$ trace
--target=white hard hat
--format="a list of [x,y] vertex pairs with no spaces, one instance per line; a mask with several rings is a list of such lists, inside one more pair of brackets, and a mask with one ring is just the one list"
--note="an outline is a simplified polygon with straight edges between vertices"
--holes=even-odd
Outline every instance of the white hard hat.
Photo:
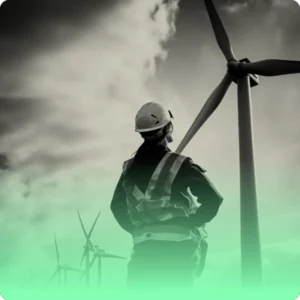
[[162,128],[168,124],[172,119],[174,119],[172,114],[168,109],[167,111],[164,107],[157,103],[151,102],[144,104],[138,112],[136,116],[135,123],[135,131],[138,132],[147,132],[155,130]]

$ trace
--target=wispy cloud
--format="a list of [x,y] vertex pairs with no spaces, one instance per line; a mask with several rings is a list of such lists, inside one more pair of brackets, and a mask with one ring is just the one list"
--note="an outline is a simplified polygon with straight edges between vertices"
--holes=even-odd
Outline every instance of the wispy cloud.
[[[12,164],[12,170],[3,174],[1,205],[1,224],[5,224],[5,234],[0,234],[1,244],[9,244],[5,251],[0,251],[0,264],[17,265],[21,275],[21,269],[34,268],[39,264],[48,260],[47,255],[52,255],[52,234],[58,224],[66,224],[59,231],[58,236],[67,239],[76,224],[63,221],[75,219],[76,206],[89,214],[97,207],[107,206],[113,191],[114,180],[119,176],[121,162],[131,155],[141,140],[134,132],[134,117],[137,110],[145,102],[153,100],[153,96],[146,86],[146,81],[155,74],[157,60],[163,60],[168,56],[164,44],[175,31],[174,25],[177,8],[177,1],[135,1],[120,1],[108,12],[94,15],[85,29],[76,33],[67,41],[49,49],[42,48],[29,57],[19,68],[9,66],[10,75],[14,80],[13,87],[6,79],[2,95],[0,121],[2,125],[1,151],[8,154]],[[30,268],[23,258],[33,259],[33,255],[38,259]],[[53,32],[57,33],[64,28],[59,22],[53,26]],[[32,247],[38,244],[51,250],[47,252]],[[72,239],[82,235],[78,232]],[[22,254],[17,250],[22,246]],[[20,212],[18,206],[24,207]]]

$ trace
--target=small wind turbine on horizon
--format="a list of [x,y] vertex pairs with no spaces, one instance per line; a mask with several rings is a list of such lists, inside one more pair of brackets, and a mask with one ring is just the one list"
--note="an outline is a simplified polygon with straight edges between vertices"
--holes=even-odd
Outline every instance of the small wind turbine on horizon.
[[258,218],[254,162],[254,156],[252,134],[251,99],[250,87],[256,86],[260,83],[257,75],[268,76],[274,76],[300,73],[300,61],[295,61],[272,59],[268,59],[252,63],[246,58],[238,61],[235,56],[232,49],[229,38],[221,21],[212,0],[204,0],[217,42],[227,61],[227,65],[228,71],[220,83],[210,96],[203,107],[175,152],[181,153],[189,142],[220,104],[232,82],[236,82],[238,86],[238,115],[239,137],[240,171],[240,206],[241,238],[241,261],[242,281],[244,285],[254,285],[259,286],[262,282],[262,272],[261,251]]
[[51,278],[50,277],[49,283],[50,283],[56,278],[58,278],[58,284],[61,285],[62,283],[62,274],[63,276],[63,280],[65,288],[67,285],[67,272],[70,271],[77,272],[81,272],[81,270],[73,268],[67,265],[62,265],[60,262],[60,257],[57,242],[56,235],[54,234],[55,245],[57,262],[57,266],[55,271]]
[[98,264],[97,269],[98,282],[98,286],[101,287],[102,285],[102,259],[105,258],[110,258],[121,259],[125,260],[128,259],[124,257],[111,254],[105,252],[105,250],[100,248],[98,245],[94,245],[94,255],[89,265],[89,267],[88,269],[89,271],[97,259]]
[[84,275],[86,279],[86,283],[87,287],[89,285],[90,277],[89,271],[90,259],[90,251],[96,252],[95,251],[94,247],[90,239],[98,219],[101,213],[101,210],[98,214],[88,234],[87,233],[83,224],[82,219],[80,215],[79,210],[77,210],[78,215],[81,226],[84,233],[85,239],[86,237],[86,242],[84,246],[84,250],[80,264],[80,268],[85,258],[86,267],[85,265],[85,272],[83,273],[83,277]]

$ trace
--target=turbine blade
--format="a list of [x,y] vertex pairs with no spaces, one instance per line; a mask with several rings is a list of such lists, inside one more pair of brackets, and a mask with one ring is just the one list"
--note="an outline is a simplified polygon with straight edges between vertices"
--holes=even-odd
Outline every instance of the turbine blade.
[[58,247],[57,242],[56,236],[54,233],[55,244],[56,252],[57,260],[58,266],[60,263],[60,259]]
[[219,105],[224,97],[229,87],[232,82],[233,78],[228,72],[225,76],[221,82],[213,92],[208,99],[204,105],[200,112],[191,126],[180,144],[175,152],[180,154],[193,137],[202,126],[207,120]]
[[78,273],[82,272],[82,270],[74,268],[71,268],[70,270],[76,272],[80,272]]
[[58,269],[56,269],[56,270],[53,274],[48,282],[49,283],[51,283],[55,277],[56,277],[58,273]]
[[260,61],[256,62],[250,63],[245,63],[241,64],[241,70],[246,72],[249,74],[255,74],[265,76],[275,76],[291,74],[300,73],[300,61],[279,60],[277,59],[268,59]]
[[[77,211],[80,222],[82,228],[86,239],[87,239],[86,244],[87,246],[90,243],[87,233],[83,224],[79,210],[77,208]],[[87,254],[88,248],[86,247],[83,253],[80,263],[80,269],[81,267],[83,262]]]
[[74,268],[69,266],[65,266],[65,269],[70,271],[81,272],[81,270],[79,269]]
[[220,48],[227,60],[228,61],[233,60],[237,60],[233,52],[230,42],[229,38],[224,27],[215,7],[212,1],[213,0],[204,0],[207,10],[213,29],[217,42]]
[[[97,216],[92,226],[92,227],[89,232],[88,237],[90,239],[92,233],[99,217],[101,213],[101,211],[100,211]],[[93,245],[92,246],[91,244],[92,248],[94,248]]]
[[83,229],[84,234],[86,238],[87,240],[88,238],[88,237],[85,229],[80,215],[79,210],[77,210],[78,215],[82,229]]
[[127,258],[111,254],[106,253],[104,254],[99,254],[99,256],[107,258],[113,258],[122,259],[126,260]]
[[85,249],[82,256],[80,263],[80,269],[81,267],[83,262],[87,254],[88,249],[86,247]]
[[90,269],[93,265],[97,257],[96,253],[93,257],[93,258],[90,263],[87,270],[85,271],[89,271]]
[[[90,245],[91,243],[89,239],[88,235],[83,224],[79,211],[78,209],[77,211],[80,222],[82,228],[86,239],[87,241],[86,240],[86,245]],[[86,255],[86,249],[83,255],[84,256]],[[82,257],[82,262],[84,258],[84,257]]]

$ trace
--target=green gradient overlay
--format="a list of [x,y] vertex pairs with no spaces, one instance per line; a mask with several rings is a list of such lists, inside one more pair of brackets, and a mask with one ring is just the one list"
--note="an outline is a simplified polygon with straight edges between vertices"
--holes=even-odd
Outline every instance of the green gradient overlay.
[[184,292],[165,291],[157,291],[153,292],[149,291],[130,292],[125,290],[117,290],[117,287],[113,290],[96,291],[91,289],[88,291],[84,289],[74,289],[71,291],[64,291],[44,289],[38,289],[34,290],[24,289],[6,290],[1,293],[5,300],[20,299],[24,300],[35,299],[46,299],[44,300],[53,299],[142,299],[148,300],[157,299],[185,299],[185,297],[194,297],[197,299],[223,299],[227,300],[254,299],[267,299],[294,300],[300,294],[292,290],[282,289],[248,291],[244,291],[237,289],[229,288],[226,284],[209,289],[188,291]]
[[[260,290],[241,290],[240,281],[240,253],[239,196],[238,177],[236,173],[231,177],[229,173],[224,177],[208,174],[224,198],[219,214],[207,227],[209,248],[205,269],[201,278],[196,279],[194,289],[188,292],[181,292],[176,285],[172,291],[143,291],[133,293],[126,290],[126,282],[127,264],[131,254],[132,238],[118,226],[109,209],[109,205],[118,176],[94,174],[81,180],[74,180],[72,176],[56,178],[36,182],[29,197],[24,198],[24,188],[18,179],[5,181],[7,189],[1,187],[0,236],[0,295],[5,299],[100,299],[100,297],[110,299],[130,298],[157,299],[181,299],[188,295],[203,299],[296,299],[300,292],[300,265],[299,204],[298,197],[300,189],[296,179],[298,174],[295,170],[295,176],[289,177],[279,176],[277,172],[265,174],[258,172],[258,202],[263,263],[264,287]],[[57,280],[47,284],[56,267],[56,258],[54,240],[54,233],[56,233],[61,262],[78,269],[85,242],[85,238],[77,216],[77,207],[81,214],[85,228],[89,231],[100,209],[102,213],[91,237],[92,244],[97,244],[109,253],[127,257],[127,260],[103,259],[102,280],[102,290],[97,286],[97,263],[92,267],[90,275],[90,284],[88,289],[84,279],[80,281],[79,274],[69,272],[67,287],[58,287]],[[51,186],[51,181],[57,184]]]

